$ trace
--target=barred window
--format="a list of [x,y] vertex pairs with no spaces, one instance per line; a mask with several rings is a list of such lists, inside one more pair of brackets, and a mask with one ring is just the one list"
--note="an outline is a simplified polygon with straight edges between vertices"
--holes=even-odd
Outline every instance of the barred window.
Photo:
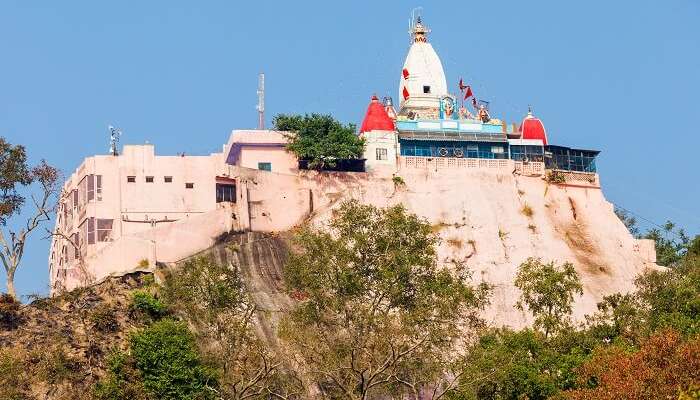
[[377,148],[376,151],[376,160],[386,160],[388,159],[387,150],[386,148]]

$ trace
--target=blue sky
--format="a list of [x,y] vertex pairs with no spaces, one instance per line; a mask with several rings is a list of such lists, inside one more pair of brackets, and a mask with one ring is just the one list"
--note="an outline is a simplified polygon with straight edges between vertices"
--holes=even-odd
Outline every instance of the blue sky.
[[[415,2],[393,1],[312,2],[150,1],[97,2],[93,1],[36,2],[0,0],[0,136],[26,146],[33,162],[43,158],[70,174],[85,156],[108,151],[107,125],[116,125],[124,131],[123,143],[154,143],[158,154],[204,154],[219,150],[233,128],[255,128],[257,73],[266,72],[268,122],[275,113],[327,112],[344,121],[359,124],[372,93],[397,97],[401,67],[408,47],[407,22],[412,8],[422,6],[424,20],[433,30],[430,40],[442,59],[452,91],[461,77],[473,87],[477,96],[491,101],[492,115],[519,123],[530,103],[545,125],[552,143],[603,150],[598,163],[606,198],[655,222],[676,221],[692,233],[700,233],[698,161],[696,152],[700,147],[699,97],[700,89],[700,4],[697,0],[565,2],[561,1]],[[47,293],[47,241],[36,237],[29,244],[24,262],[16,278],[20,294]]]

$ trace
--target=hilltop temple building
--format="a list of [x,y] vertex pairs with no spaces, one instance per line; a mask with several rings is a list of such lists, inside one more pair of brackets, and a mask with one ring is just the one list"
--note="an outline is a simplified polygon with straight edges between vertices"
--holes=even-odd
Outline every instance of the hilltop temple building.
[[[553,145],[541,120],[529,112],[517,127],[491,116],[486,104],[479,104],[468,87],[460,83],[460,96],[450,94],[441,60],[427,39],[429,31],[419,18],[411,29],[412,43],[399,77],[398,111],[392,99],[372,96],[358,134],[365,138],[365,172],[342,172],[322,173],[300,169],[298,160],[286,150],[287,133],[267,130],[234,130],[220,152],[204,156],[157,156],[153,145],[126,145],[119,155],[97,155],[86,158],[64,184],[49,256],[49,267],[52,293],[91,283],[109,276],[140,270],[151,270],[156,264],[176,262],[211,246],[223,235],[233,231],[284,231],[298,225],[320,210],[331,207],[342,193],[370,193],[391,184],[391,177],[405,175],[413,171],[493,171],[510,176],[515,174],[572,188],[600,190],[595,161],[598,151]],[[643,260],[654,262],[653,244],[628,240]]]

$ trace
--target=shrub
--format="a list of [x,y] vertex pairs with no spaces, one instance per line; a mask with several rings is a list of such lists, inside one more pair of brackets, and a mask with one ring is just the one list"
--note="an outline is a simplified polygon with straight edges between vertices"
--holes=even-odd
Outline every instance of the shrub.
[[118,325],[114,311],[112,308],[105,304],[101,304],[96,307],[92,313],[89,318],[92,325],[95,330],[102,332],[114,332],[118,327]]
[[111,353],[107,359],[107,376],[96,385],[95,390],[95,395],[98,399],[107,400],[120,400],[124,399],[143,400],[147,398],[141,381],[141,377],[134,364],[133,359],[123,352],[116,350]]
[[550,172],[546,174],[545,180],[550,183],[552,183],[561,184],[566,182],[566,178],[565,178],[564,174],[558,171],[550,171]]
[[392,179],[392,181],[394,185],[396,188],[405,186],[405,182],[403,178],[399,176],[393,176]]
[[537,231],[537,227],[533,224],[529,224],[528,227],[529,231],[530,229],[532,233],[536,233]]
[[521,210],[521,212],[522,214],[527,217],[530,218],[533,216],[534,212],[532,208],[528,204],[524,204]]
[[170,319],[163,319],[130,336],[131,353],[137,367],[141,374],[145,390],[155,398],[162,399],[213,399],[217,382],[212,372],[200,362],[199,354],[196,349],[195,338],[184,323],[174,321]]
[[21,321],[21,317],[19,313],[20,303],[8,294],[0,294],[0,328],[7,329],[11,329],[17,326]]
[[131,310],[148,316],[152,318],[159,318],[166,314],[167,308],[163,303],[148,292],[138,290],[133,293],[132,298]]

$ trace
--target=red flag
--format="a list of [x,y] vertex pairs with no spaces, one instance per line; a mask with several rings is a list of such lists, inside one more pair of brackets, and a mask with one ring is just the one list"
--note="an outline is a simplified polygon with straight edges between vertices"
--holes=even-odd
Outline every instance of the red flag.
[[464,100],[468,99],[468,98],[473,96],[473,94],[470,86],[466,86],[466,92],[464,98]]
[[408,79],[409,75],[409,73],[407,69],[405,67],[402,71],[403,77],[404,79]]
[[409,97],[409,93],[406,87],[404,85],[403,92],[403,96],[404,100],[408,99]]

